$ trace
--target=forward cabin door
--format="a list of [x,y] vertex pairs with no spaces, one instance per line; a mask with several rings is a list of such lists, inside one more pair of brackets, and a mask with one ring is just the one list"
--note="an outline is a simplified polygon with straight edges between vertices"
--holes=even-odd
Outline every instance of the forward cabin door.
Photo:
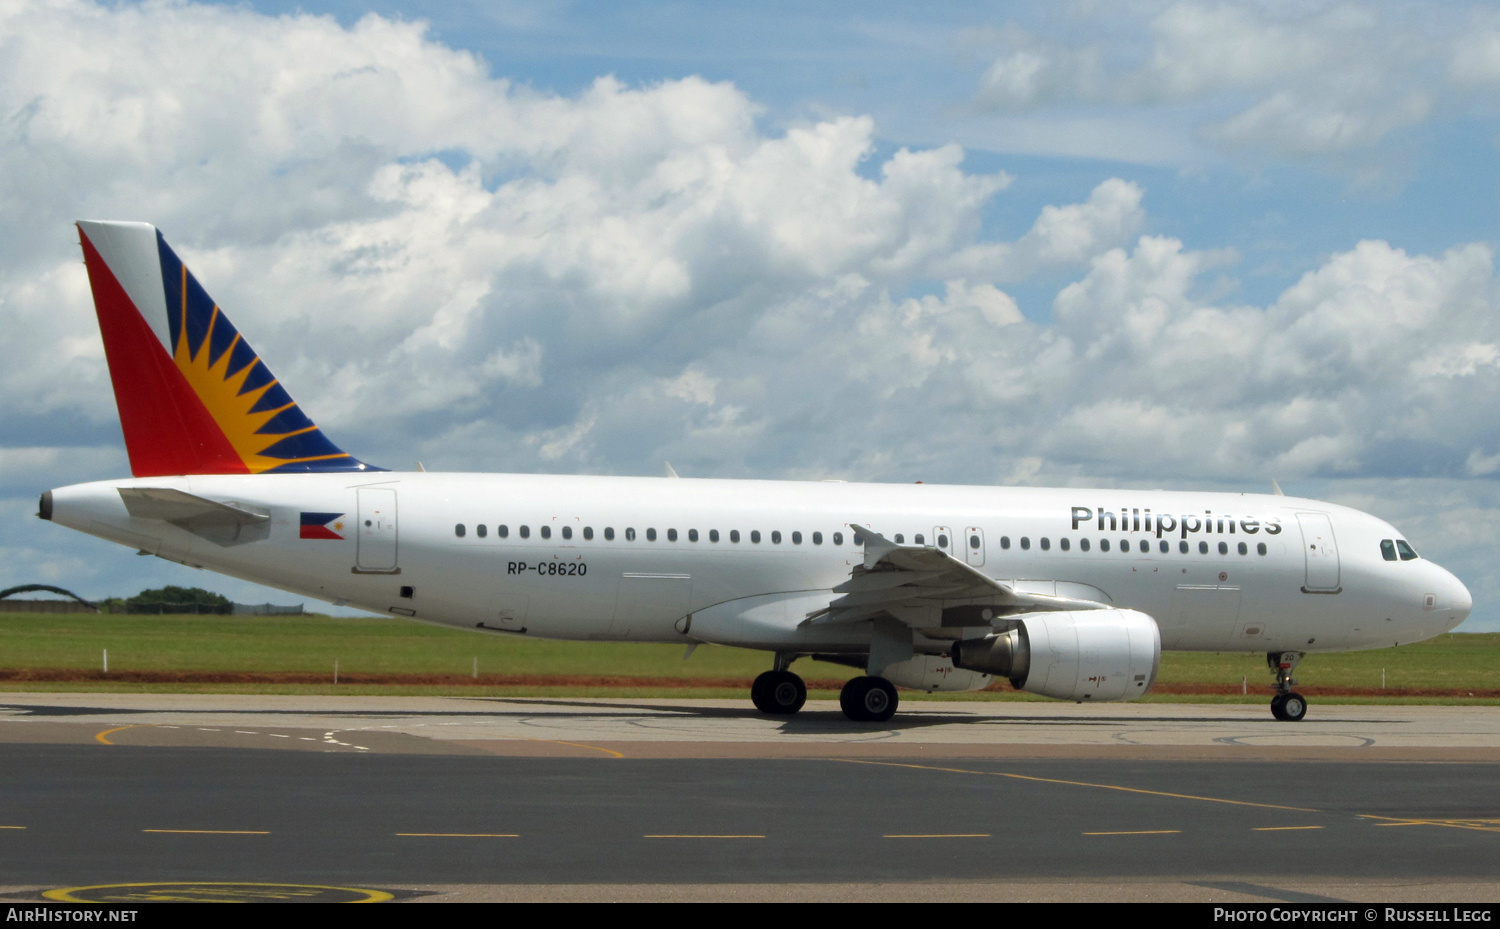
[[1340,589],[1340,562],[1330,518],[1323,513],[1298,513],[1297,518],[1303,539],[1303,551],[1305,559],[1305,579],[1304,592],[1337,593]]
[[356,573],[399,573],[398,560],[398,539],[396,490],[388,488],[358,488],[357,492],[358,508]]

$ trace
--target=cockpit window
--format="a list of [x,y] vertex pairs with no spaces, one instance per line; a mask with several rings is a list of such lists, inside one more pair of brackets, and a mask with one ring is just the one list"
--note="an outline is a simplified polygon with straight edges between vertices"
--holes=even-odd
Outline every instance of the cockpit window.
[[1417,559],[1419,556],[1409,544],[1404,540],[1398,539],[1395,543],[1400,554],[1400,558],[1404,561]]
[[1389,561],[1397,561],[1397,554],[1395,544],[1392,540],[1381,540],[1380,545],[1381,553],[1384,560]]

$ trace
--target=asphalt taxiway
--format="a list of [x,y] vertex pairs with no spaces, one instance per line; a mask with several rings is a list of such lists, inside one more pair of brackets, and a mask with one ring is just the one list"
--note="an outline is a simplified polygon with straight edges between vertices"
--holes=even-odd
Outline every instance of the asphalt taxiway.
[[814,703],[793,719],[768,719],[736,701],[71,694],[4,694],[0,704],[0,896],[31,900],[43,890],[105,883],[253,881],[380,889],[405,899],[886,899],[941,900],[1494,901],[1500,894],[1494,861],[1500,860],[1500,708],[1316,706],[1301,724],[1276,723],[1264,707],[1166,704],[1094,706],[1024,703],[911,702],[888,725],[849,724],[832,704]]

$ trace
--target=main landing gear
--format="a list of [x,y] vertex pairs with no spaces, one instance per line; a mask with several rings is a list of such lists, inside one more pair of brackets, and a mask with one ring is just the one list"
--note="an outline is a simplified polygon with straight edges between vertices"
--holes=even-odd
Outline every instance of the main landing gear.
[[806,702],[806,686],[801,678],[787,669],[796,656],[777,653],[775,661],[775,668],[758,676],[752,684],[751,699],[757,710],[770,715],[791,715],[799,711]]
[[1282,721],[1302,721],[1307,711],[1307,700],[1291,690],[1298,682],[1290,676],[1303,657],[1303,653],[1295,652],[1271,652],[1266,655],[1268,667],[1275,673],[1277,692],[1271,702],[1271,710],[1275,719]]
[[[793,715],[805,705],[807,695],[805,683],[798,675],[789,671],[788,667],[797,656],[777,654],[774,669],[760,674],[751,685],[751,700],[758,710],[769,715]],[[848,680],[840,694],[840,706],[848,719],[859,722],[883,722],[889,720],[898,708],[899,700],[896,689],[887,679],[876,676],[862,676]]]
[[876,676],[862,676],[848,680],[841,691],[840,698],[841,709],[849,720],[859,722],[883,722],[889,720],[897,710],[899,701],[896,688],[884,678]]

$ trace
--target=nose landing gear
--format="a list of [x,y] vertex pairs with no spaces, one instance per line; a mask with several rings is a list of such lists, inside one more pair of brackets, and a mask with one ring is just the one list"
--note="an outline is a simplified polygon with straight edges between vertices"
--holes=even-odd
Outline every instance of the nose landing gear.
[[1290,676],[1305,654],[1297,652],[1271,652],[1266,655],[1268,667],[1275,673],[1277,692],[1271,702],[1271,710],[1274,718],[1280,721],[1302,721],[1307,710],[1307,699],[1291,690],[1298,682]]

